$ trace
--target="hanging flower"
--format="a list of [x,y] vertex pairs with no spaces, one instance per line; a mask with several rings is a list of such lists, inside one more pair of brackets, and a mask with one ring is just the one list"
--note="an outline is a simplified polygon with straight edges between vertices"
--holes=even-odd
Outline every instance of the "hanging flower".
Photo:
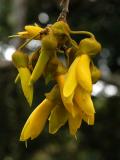
[[[21,141],[26,141],[30,138],[31,140],[35,138],[40,135],[44,128],[48,119],[49,121],[49,133],[54,134],[63,126],[68,122],[69,130],[70,134],[75,137],[77,132],[81,125],[83,119],[89,126],[94,124],[95,109],[91,97],[92,88],[92,84],[96,82],[100,78],[101,74],[100,70],[93,64],[92,57],[99,53],[101,49],[100,43],[96,40],[94,35],[92,33],[84,31],[71,31],[71,30],[68,24],[62,21],[59,21],[55,23],[44,28],[44,29],[37,25],[33,26],[25,26],[25,31],[17,33],[18,37],[28,39],[13,55],[12,59],[14,64],[18,71],[16,82],[20,79],[22,89],[25,97],[30,105],[32,104],[34,83],[43,75],[46,81],[47,82],[53,80],[56,84],[50,92],[46,94],[46,98],[39,104],[31,114],[27,120],[22,130],[20,138]],[[42,44],[41,47],[36,50],[29,56],[21,51],[32,39],[36,39],[41,40]],[[79,46],[73,38],[72,40],[71,34],[83,34],[89,36],[89,38],[85,38],[80,41]],[[66,64],[65,66],[60,58],[61,55],[64,55]]]

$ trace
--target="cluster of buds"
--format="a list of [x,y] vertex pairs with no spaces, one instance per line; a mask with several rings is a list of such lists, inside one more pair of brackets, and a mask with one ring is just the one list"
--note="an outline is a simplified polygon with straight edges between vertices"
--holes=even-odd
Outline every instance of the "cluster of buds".
[[[14,64],[18,71],[16,82],[20,81],[21,85],[24,95],[30,106],[32,105],[33,98],[34,84],[42,75],[46,81],[54,81],[55,85],[50,92],[45,94],[46,98],[39,104],[31,114],[27,120],[22,130],[20,138],[21,141],[26,141],[30,138],[31,140],[37,137],[41,133],[45,126],[48,119],[49,121],[49,133],[54,134],[64,125],[68,122],[69,131],[72,136],[76,137],[76,131],[80,128],[82,120],[86,122],[89,125],[94,125],[94,119],[95,111],[91,96],[92,88],[92,84],[96,82],[100,78],[101,74],[100,70],[93,64],[92,58],[101,51],[101,46],[92,33],[84,31],[72,31],[67,23],[63,21],[59,21],[42,29],[39,25],[29,26],[25,26],[25,31],[21,32],[18,32],[16,36],[23,39],[28,40],[13,54],[12,59]],[[23,53],[22,48],[33,39],[41,41],[41,47],[36,50],[30,55]],[[85,35],[86,38],[84,38],[78,43],[72,38],[71,34]],[[64,57],[64,61],[60,58],[61,56]]]

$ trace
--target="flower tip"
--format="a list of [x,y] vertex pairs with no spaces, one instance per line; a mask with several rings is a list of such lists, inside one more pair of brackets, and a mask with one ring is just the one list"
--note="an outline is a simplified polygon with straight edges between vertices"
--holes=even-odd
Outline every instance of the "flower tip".
[[31,107],[32,105],[32,99],[28,99],[29,106]]
[[20,141],[26,141],[27,139],[26,140],[22,134],[21,133],[19,140]]
[[49,133],[53,135],[56,134],[57,130],[51,130],[49,127]]

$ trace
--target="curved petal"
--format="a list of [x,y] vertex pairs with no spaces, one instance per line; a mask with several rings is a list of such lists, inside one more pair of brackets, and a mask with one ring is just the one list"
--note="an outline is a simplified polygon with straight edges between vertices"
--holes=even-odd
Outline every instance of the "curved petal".
[[78,63],[77,62],[76,72],[77,76],[77,80],[80,86],[81,86],[87,91],[90,93],[92,92],[92,82],[90,68],[90,59],[88,55],[84,54],[79,56],[80,57]]
[[63,91],[63,95],[64,97],[68,97],[73,94],[74,91],[77,85],[76,73],[76,69],[79,59],[79,57],[77,57],[73,62],[70,67],[67,74],[65,79]]
[[40,55],[35,66],[31,76],[30,79],[29,85],[30,84],[31,85],[38,80],[43,73],[46,65],[49,59],[49,58],[48,54],[44,51],[41,51]]
[[75,100],[77,104],[84,113],[88,115],[93,115],[95,112],[94,106],[92,101],[91,98],[90,94],[83,89],[83,88],[79,86],[79,87],[76,88],[75,93]]
[[94,121],[95,117],[94,118],[95,115],[94,114],[89,116],[90,115],[83,114],[82,117],[85,122],[89,125],[94,125]]
[[64,107],[60,105],[56,105],[53,109],[49,118],[49,133],[54,134],[64,125],[65,125],[66,121],[67,123],[68,116],[67,112]]
[[[25,31],[19,32],[17,33],[20,38],[30,39],[31,38],[40,33],[40,32],[44,29],[38,26],[34,26],[28,25],[29,26],[25,26]],[[34,39],[40,39],[40,35],[39,35]]]
[[82,120],[82,114],[78,113],[80,114],[77,114],[74,118],[70,113],[68,117],[69,131],[72,136],[76,136],[76,133],[79,128],[80,128]]
[[64,85],[65,75],[59,75],[58,77],[57,75],[57,79],[56,77],[59,86],[60,88],[60,92],[62,100],[63,103],[67,111],[72,114],[73,118],[76,114],[76,108],[74,106],[73,102],[73,98],[74,94],[73,94],[68,97],[64,97],[63,94],[63,89]]
[[30,86],[29,87],[28,83],[30,79],[31,74],[28,68],[24,67],[26,68],[21,67],[19,68],[18,69],[19,75],[21,82],[21,84],[24,95],[26,98],[30,106],[32,105],[33,95],[33,86],[32,85]]
[[45,99],[31,114],[25,124],[21,133],[20,140],[21,141],[25,141],[30,138],[31,138],[31,140],[37,137],[42,131],[44,127],[50,113],[54,106],[53,103],[52,104],[49,100]]

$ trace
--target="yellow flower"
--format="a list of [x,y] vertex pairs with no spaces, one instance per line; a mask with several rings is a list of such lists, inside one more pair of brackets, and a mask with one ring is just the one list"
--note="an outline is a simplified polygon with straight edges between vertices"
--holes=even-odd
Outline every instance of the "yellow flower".
[[29,63],[28,57],[27,55],[20,51],[16,51],[12,56],[13,63],[14,63],[17,69],[19,74],[18,73],[17,79],[21,78],[20,79],[22,88],[24,95],[26,98],[30,106],[32,105],[33,95],[33,86],[29,86],[28,83],[29,80],[31,76],[31,74],[28,68],[28,61]]
[[[30,105],[32,104],[33,94],[33,84],[43,75],[46,80],[55,80],[56,84],[50,92],[46,94],[46,98],[41,102],[31,114],[27,120],[22,130],[20,138],[21,141],[26,141],[30,138],[31,140],[37,137],[43,130],[48,119],[49,121],[49,133],[54,134],[63,126],[68,122],[69,130],[70,134],[75,137],[78,129],[79,129],[83,119],[89,126],[94,124],[95,109],[91,97],[92,88],[92,84],[96,82],[100,77],[101,73],[99,69],[93,64],[92,60],[92,56],[96,55],[101,50],[101,46],[92,33],[84,31],[71,31],[68,24],[62,21],[58,21],[52,25],[45,27],[44,29],[37,25],[31,26],[33,25],[25,26],[25,31],[17,33],[17,36],[21,38],[28,39],[24,44],[20,46],[18,52],[14,53],[12,58],[15,65],[18,71],[18,75],[16,81],[20,79],[22,89],[25,96]],[[24,47],[33,39],[41,40],[41,47],[29,56],[20,51]],[[71,38],[70,34],[81,34],[88,35],[90,38],[85,38],[80,41],[79,46],[74,39]],[[62,54],[66,55],[66,68],[58,56]]]
[[75,117],[77,113],[76,107],[77,108],[75,105],[75,103],[74,105],[72,99],[74,95],[67,97],[66,98],[63,94],[63,90],[65,79],[65,74],[62,74],[58,76],[57,75],[56,79],[60,89],[61,98],[64,105],[67,111],[72,114],[73,117]]
[[47,120],[50,113],[50,112],[54,106],[54,104],[50,101],[46,99],[41,103],[41,104],[37,106],[37,107],[31,114],[25,124],[22,130],[20,138],[20,141],[26,141],[30,138],[32,140],[38,136],[42,131],[43,130]]
[[37,25],[33,26],[31,25],[27,25],[29,26],[25,26],[25,31],[19,32],[16,34],[21,38],[30,39],[31,38],[35,36],[36,36],[35,39],[40,39],[40,32],[43,31],[43,27],[42,29],[41,27]]

